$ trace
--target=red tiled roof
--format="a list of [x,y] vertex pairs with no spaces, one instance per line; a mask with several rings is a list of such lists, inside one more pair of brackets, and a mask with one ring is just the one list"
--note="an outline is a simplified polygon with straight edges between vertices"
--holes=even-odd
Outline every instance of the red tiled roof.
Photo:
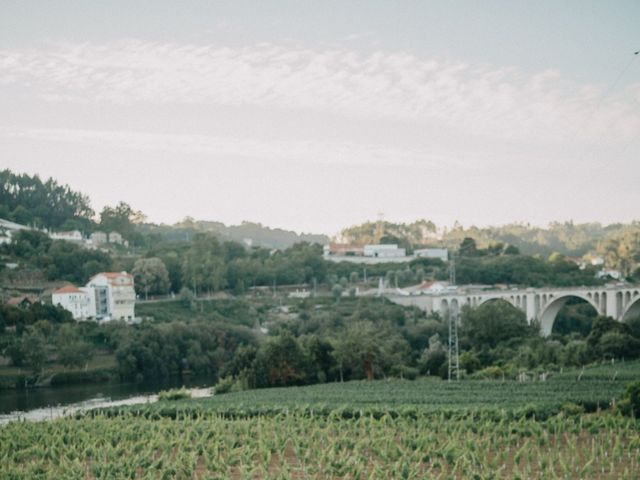
[[33,303],[33,298],[29,296],[25,295],[22,296],[10,298],[10,299],[6,301],[7,305],[16,306],[21,304],[22,302],[27,301],[31,303]]
[[100,275],[102,275],[110,279],[112,279],[119,278],[123,276],[131,278],[133,278],[131,274],[124,272],[100,272],[92,277],[92,279]]
[[54,294],[73,293],[83,293],[83,291],[72,285],[68,285],[66,286],[56,290],[53,292]]

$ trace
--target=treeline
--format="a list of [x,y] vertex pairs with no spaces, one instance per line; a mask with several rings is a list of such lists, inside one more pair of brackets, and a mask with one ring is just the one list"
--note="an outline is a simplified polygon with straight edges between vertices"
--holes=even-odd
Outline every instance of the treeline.
[[[88,361],[100,352],[112,354],[117,362],[116,376],[123,380],[139,381],[191,374],[208,375],[212,382],[219,380],[219,393],[228,390],[392,377],[411,379],[421,375],[446,377],[448,373],[448,323],[436,315],[428,316],[418,309],[399,306],[382,299],[368,298],[331,300],[326,298],[289,302],[285,312],[273,302],[264,304],[232,301],[169,302],[178,310],[167,310],[167,318],[132,326],[119,322],[74,322],[63,309],[36,303],[26,308],[2,306],[0,310],[0,351],[16,366],[20,366],[38,376],[53,362],[69,368],[86,367]],[[542,338],[537,325],[528,325],[521,311],[504,302],[496,301],[463,311],[459,328],[460,364],[463,376],[475,378],[510,378],[556,371],[563,367],[576,367],[608,359],[632,359],[640,356],[640,317],[621,323],[607,317],[597,317],[595,312],[581,312],[578,302],[563,312],[553,335]]]
[[0,172],[0,218],[5,218],[24,225],[34,225],[39,228],[70,229],[81,227],[85,228],[94,214],[87,196],[72,190],[66,185],[61,185],[51,178],[43,182],[37,175],[15,174],[6,168]]
[[[240,348],[233,359],[220,371],[222,377],[217,387],[217,393],[234,390],[348,380],[392,377],[412,379],[420,375],[432,375],[448,378],[447,323],[436,316],[425,318],[421,311],[389,304],[381,300],[354,301],[350,308],[319,309],[311,302],[301,302],[297,320],[280,323],[264,343]],[[607,317],[592,318],[587,333],[573,332],[567,335],[555,334],[548,338],[540,337],[539,326],[527,324],[522,312],[503,302],[490,302],[478,308],[463,310],[460,328],[460,364],[462,375],[474,378],[515,378],[557,371],[562,367],[577,367],[608,359],[632,359],[640,357],[640,317],[621,323]]]
[[19,307],[0,305],[0,354],[7,357],[13,366],[25,368],[35,379],[46,371],[50,365],[57,364],[69,369],[85,367],[99,353],[115,355],[118,370],[112,373],[123,381],[140,381],[186,375],[210,375],[213,381],[217,378],[219,370],[234,357],[236,349],[241,345],[257,345],[256,333],[246,326],[236,323],[234,319],[218,315],[192,322],[172,321],[165,323],[144,322],[139,325],[128,325],[122,322],[74,322],[70,313],[61,308],[37,302],[27,306]]
[[410,250],[426,246],[444,246],[455,251],[465,238],[473,238],[479,247],[486,248],[499,244],[514,246],[525,255],[538,255],[546,259],[556,252],[567,256],[580,257],[594,252],[606,258],[610,267],[618,268],[627,275],[626,266],[640,261],[640,222],[636,221],[626,224],[619,223],[607,225],[596,223],[552,222],[546,228],[533,226],[529,224],[510,224],[492,227],[464,227],[456,222],[452,228],[437,228],[433,222],[426,220],[419,220],[411,223],[368,222],[341,230],[340,235],[345,241],[356,243],[374,243],[381,236],[382,243],[396,243]]

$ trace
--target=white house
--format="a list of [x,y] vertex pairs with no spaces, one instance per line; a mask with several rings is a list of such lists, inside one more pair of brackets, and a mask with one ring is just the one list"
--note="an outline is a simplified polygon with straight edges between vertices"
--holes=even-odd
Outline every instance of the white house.
[[134,310],[135,306],[135,293],[133,276],[126,272],[102,272],[92,277],[86,286],[93,289],[95,293],[96,313],[96,318],[108,320],[125,320],[130,321],[134,320],[135,316]]
[[395,244],[388,244],[376,245],[370,244],[372,245],[365,245],[363,253],[365,257],[374,257],[393,258],[404,257],[406,256],[406,252],[404,248],[400,248]]
[[109,233],[108,237],[108,241],[111,243],[119,244],[123,244],[124,242],[122,237],[120,233],[114,231]]
[[63,240],[75,242],[83,242],[83,237],[80,231],[76,230],[68,231],[51,233],[50,238],[54,240]]
[[14,233],[20,230],[31,230],[32,228],[27,226],[15,223],[5,219],[0,218],[0,244],[11,244]]
[[103,244],[108,242],[108,238],[106,232],[97,231],[95,232],[94,232],[90,235],[90,239],[92,244],[97,245]]
[[414,251],[414,256],[421,258],[432,258],[439,259],[445,262],[448,260],[448,249],[444,248],[426,248],[424,249],[419,249]]
[[5,244],[10,244],[12,241],[12,237],[11,230],[6,230],[0,229],[0,245]]
[[91,319],[96,317],[96,310],[95,295],[93,289],[89,288],[78,288],[72,285],[69,285],[54,291],[52,295],[52,303],[61,307],[71,312],[74,319],[77,320]]

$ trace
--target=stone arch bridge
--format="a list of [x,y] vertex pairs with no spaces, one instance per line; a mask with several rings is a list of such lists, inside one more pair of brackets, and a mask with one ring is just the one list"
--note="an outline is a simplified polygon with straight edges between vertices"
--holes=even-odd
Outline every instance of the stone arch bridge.
[[415,306],[429,313],[436,312],[443,316],[451,314],[457,316],[464,305],[476,307],[490,301],[505,301],[524,312],[529,323],[535,320],[540,322],[542,335],[550,336],[556,316],[562,307],[572,298],[579,298],[587,302],[601,315],[609,316],[619,321],[640,315],[640,285],[625,285],[590,287],[544,288],[513,289],[509,290],[466,290],[461,286],[457,290],[418,295],[389,294],[385,295],[392,302],[406,306]]

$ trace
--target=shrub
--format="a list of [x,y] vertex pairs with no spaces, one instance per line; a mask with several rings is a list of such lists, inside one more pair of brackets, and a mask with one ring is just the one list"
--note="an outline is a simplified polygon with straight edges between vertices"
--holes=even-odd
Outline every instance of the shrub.
[[191,393],[185,388],[183,387],[179,389],[173,389],[162,391],[158,394],[158,399],[162,401],[172,401],[191,398]]
[[627,385],[624,396],[617,406],[623,414],[636,417],[640,417],[640,381],[636,381]]

